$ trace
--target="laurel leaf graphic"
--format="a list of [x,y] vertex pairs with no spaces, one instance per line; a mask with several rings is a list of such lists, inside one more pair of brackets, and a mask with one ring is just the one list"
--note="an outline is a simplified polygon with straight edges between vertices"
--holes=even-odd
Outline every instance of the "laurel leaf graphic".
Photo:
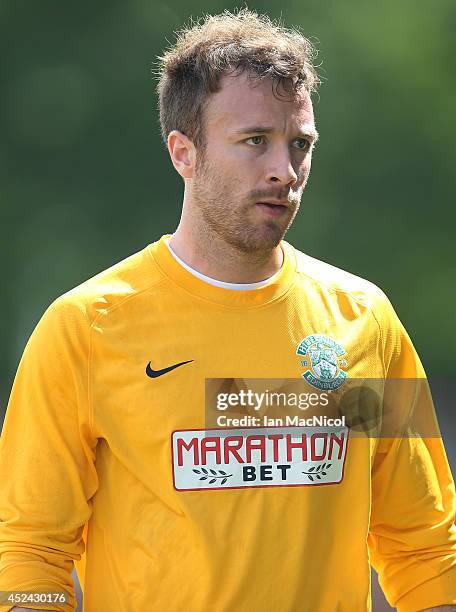
[[327,464],[326,468],[332,467],[331,466],[332,464]]
[[315,469],[315,466],[311,466],[313,467],[310,467],[308,471],[311,472]]
[[213,475],[217,475],[217,473],[214,469],[210,469],[210,471]]
[[225,475],[226,475],[226,472],[221,470],[219,470],[220,474]]
[[209,482],[209,484],[212,484],[216,482],[216,479],[211,479]]
[[201,470],[194,469],[193,470],[194,472],[198,474],[202,473],[199,471]]
[[309,479],[312,481],[313,481],[313,477],[310,475],[308,475]]
[[223,478],[222,482],[221,480],[221,485],[223,485],[227,480],[227,478]]
[[208,476],[203,476],[198,480],[207,480]]
[[326,472],[322,472],[322,475],[326,476],[328,474]]
[[316,469],[316,473],[317,472],[320,470],[321,466],[320,464]]
[[206,474],[208,474],[208,470],[204,468],[201,468],[202,472]]
[[320,475],[316,474],[317,479],[321,480],[321,479]]

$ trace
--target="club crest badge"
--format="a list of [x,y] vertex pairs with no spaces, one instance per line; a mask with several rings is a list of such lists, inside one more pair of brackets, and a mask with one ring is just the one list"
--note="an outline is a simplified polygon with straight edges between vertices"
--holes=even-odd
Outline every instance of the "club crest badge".
[[342,386],[347,377],[346,372],[341,369],[347,367],[347,361],[343,357],[345,354],[345,349],[339,344],[329,337],[321,334],[314,334],[308,336],[301,341],[296,352],[297,355],[307,357],[300,362],[303,367],[308,367],[302,375],[305,380],[313,386],[321,390],[335,390]]

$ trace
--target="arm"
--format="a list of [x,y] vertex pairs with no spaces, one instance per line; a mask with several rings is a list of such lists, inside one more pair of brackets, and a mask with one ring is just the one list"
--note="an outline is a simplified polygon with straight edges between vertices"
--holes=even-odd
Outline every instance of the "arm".
[[0,591],[63,592],[68,602],[38,603],[38,608],[50,608],[65,612],[76,609],[72,573],[75,560],[79,560],[84,551],[83,530],[91,514],[90,498],[94,495],[98,483],[94,464],[96,440],[92,435],[87,391],[89,326],[86,321],[83,309],[61,297],[48,308],[29,339],[20,362],[11,393],[0,441],[0,584]]
[[[385,347],[385,373],[392,389],[388,402],[393,408],[397,405],[398,412],[411,414],[413,434],[380,439],[372,468],[372,504],[370,528],[368,539],[371,562],[379,575],[379,581],[390,604],[400,612],[414,612],[427,609],[454,610],[456,602],[456,529],[454,524],[456,505],[455,487],[442,440],[439,434],[429,390],[420,360],[406,332],[388,301],[384,297],[383,312],[379,314]],[[411,411],[407,410],[409,405],[415,408]]]
[[432,608],[426,608],[428,609],[421,611],[424,612],[456,612],[456,606],[450,606],[440,606]]

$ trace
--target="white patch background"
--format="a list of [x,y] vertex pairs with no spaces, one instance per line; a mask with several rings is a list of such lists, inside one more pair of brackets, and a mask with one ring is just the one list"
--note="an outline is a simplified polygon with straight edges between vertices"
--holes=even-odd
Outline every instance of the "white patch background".
[[[348,427],[271,427],[264,428],[201,430],[186,430],[173,432],[172,436],[174,485],[177,490],[214,489],[267,486],[298,486],[332,484],[342,482],[344,463],[347,449]],[[246,463],[242,464],[230,453],[228,463],[224,463],[223,438],[230,436],[242,436],[269,435],[272,434],[282,434],[283,438],[277,441],[278,461],[274,461],[272,440],[266,440],[266,461],[261,461],[261,450],[252,450],[251,461],[247,462],[245,443],[238,453]],[[344,433],[344,437],[341,454],[339,444],[334,444],[330,455],[329,437],[326,444],[326,455],[320,460],[311,460],[309,451],[307,461],[303,461],[300,449],[294,449],[292,454],[293,458],[292,462],[287,461],[287,451],[286,434],[291,435],[293,442],[300,442],[304,433],[310,442],[312,434],[334,434],[339,437]],[[182,450],[184,465],[178,466],[178,440],[182,439],[188,445],[194,437],[200,441],[207,437],[220,437],[222,464],[216,464],[215,452],[208,452],[206,465],[200,463],[195,465],[193,451]],[[245,481],[243,477],[243,466],[255,466],[256,479]],[[314,448],[317,455],[323,452],[325,443],[323,438],[315,438]],[[272,466],[272,470],[267,470],[267,475],[271,480],[260,480],[260,467],[267,465]],[[284,470],[279,469],[277,465],[287,465],[291,467],[285,470],[286,480],[282,478]],[[222,484],[225,477],[220,471],[227,473],[226,481]],[[210,470],[216,471],[215,476]],[[202,469],[206,470],[207,474]]]

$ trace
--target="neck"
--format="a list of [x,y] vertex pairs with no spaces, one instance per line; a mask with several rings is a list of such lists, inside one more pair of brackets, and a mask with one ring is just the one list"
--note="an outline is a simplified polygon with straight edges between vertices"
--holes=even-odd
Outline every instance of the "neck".
[[272,276],[281,268],[283,260],[282,249],[278,246],[270,250],[250,253],[241,251],[232,245],[227,243],[218,234],[192,231],[191,227],[186,226],[182,221],[171,238],[169,243],[174,252],[192,268],[211,278],[230,283],[255,283],[266,279]]

